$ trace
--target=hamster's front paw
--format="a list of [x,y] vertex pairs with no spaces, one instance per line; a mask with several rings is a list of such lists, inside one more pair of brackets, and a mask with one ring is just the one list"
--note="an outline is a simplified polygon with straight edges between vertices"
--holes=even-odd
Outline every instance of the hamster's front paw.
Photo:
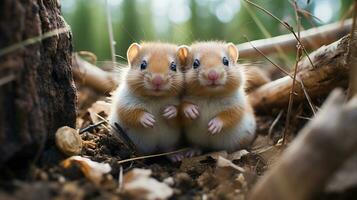
[[155,123],[155,119],[153,115],[149,113],[145,112],[141,117],[140,119],[140,123],[141,123],[143,127],[148,128],[148,127],[152,128],[153,127]]
[[182,161],[184,158],[184,157],[183,153],[175,153],[177,154],[169,155],[167,157],[170,161],[174,163]]
[[202,154],[202,150],[201,149],[197,147],[192,147],[194,148],[191,148],[185,152],[185,157],[189,158],[201,155]]
[[210,121],[208,124],[208,132],[212,134],[213,135],[218,133],[222,130],[223,126],[223,121],[220,119],[216,117],[211,120]]
[[199,115],[198,107],[197,105],[189,104],[191,105],[187,105],[184,109],[184,113],[186,117],[192,119],[196,119]]
[[166,107],[164,110],[163,116],[168,119],[170,119],[176,117],[178,112],[176,106],[171,105],[171,106]]

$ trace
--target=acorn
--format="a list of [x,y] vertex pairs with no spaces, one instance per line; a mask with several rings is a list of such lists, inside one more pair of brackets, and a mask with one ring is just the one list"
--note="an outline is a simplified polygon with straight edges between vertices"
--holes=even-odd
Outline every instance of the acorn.
[[55,139],[57,148],[63,153],[68,156],[78,155],[81,151],[82,150],[83,142],[79,134],[79,131],[70,127],[66,126],[63,126],[56,131]]

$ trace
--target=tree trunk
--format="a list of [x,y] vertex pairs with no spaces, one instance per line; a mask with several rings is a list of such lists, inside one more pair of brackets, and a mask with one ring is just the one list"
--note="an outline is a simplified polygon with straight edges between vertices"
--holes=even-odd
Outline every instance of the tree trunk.
[[[72,48],[70,31],[66,31],[50,36],[44,34],[67,27],[61,15],[59,1],[53,0],[1,0],[0,5],[0,51],[20,43],[23,45],[0,54],[0,156],[0,166],[10,159],[18,160],[19,156],[30,159],[37,154],[39,149],[47,139],[53,139],[56,129],[65,125],[74,127],[76,114],[75,110],[76,102],[76,96],[71,69],[71,56]],[[28,39],[37,37],[43,35],[34,42]]]

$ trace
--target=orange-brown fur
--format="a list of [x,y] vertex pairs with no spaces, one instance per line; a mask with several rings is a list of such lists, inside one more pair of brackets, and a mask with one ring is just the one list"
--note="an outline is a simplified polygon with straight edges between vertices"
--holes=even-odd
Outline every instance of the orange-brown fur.
[[144,114],[145,110],[141,108],[130,108],[122,106],[119,106],[117,112],[123,123],[128,124],[128,125],[133,127],[137,127],[141,126],[140,121],[139,121],[143,114]]
[[247,111],[246,109],[238,105],[236,105],[219,113],[216,117],[223,121],[223,128],[230,128],[240,121],[244,112]]
[[[242,80],[241,71],[243,70],[238,68],[241,66],[235,66],[237,61],[231,58],[230,57],[230,61],[232,61],[233,65],[226,69],[227,77],[227,81],[223,87],[218,90],[213,90],[209,87],[200,84],[198,79],[201,78],[208,78],[204,76],[202,77],[198,76],[198,71],[191,68],[186,68],[185,77],[185,85],[186,93],[191,95],[207,97],[216,96],[223,96],[230,95],[238,90],[238,88],[243,84]],[[188,67],[192,66],[194,60],[193,55],[199,53],[200,55],[201,66],[205,66],[200,70],[209,70],[217,65],[221,65],[222,60],[221,51],[226,49],[226,44],[218,42],[212,42],[211,46],[198,43],[191,45],[191,51],[188,58]],[[245,110],[238,106],[233,106],[232,108],[227,110],[220,113],[219,118],[224,122],[225,126],[230,127],[233,123],[237,123]],[[183,105],[182,110],[189,104],[188,102]]]
[[[169,66],[171,61],[169,59],[168,54],[174,58],[177,53],[177,46],[172,44],[164,43],[142,43],[140,51],[137,56],[135,56],[130,64],[131,69],[129,71],[127,75],[127,82],[132,91],[139,95],[145,96],[162,97],[175,96],[179,95],[182,90],[183,76],[179,73],[171,72],[168,66]],[[165,78],[165,83],[170,85],[170,89],[166,91],[157,92],[157,91],[154,92],[149,90],[144,87],[144,82],[148,82],[152,79],[151,74],[153,73],[160,74]],[[143,71],[140,70],[140,65],[143,58],[147,55],[151,55],[148,65],[147,70]]]
[[186,126],[192,124],[193,120],[192,120],[189,118],[185,117],[183,113],[184,111],[188,106],[193,104],[194,103],[184,100],[182,100],[179,108],[180,119],[181,125]]
[[[124,73],[118,88],[113,98],[113,105],[112,112],[109,117],[110,124],[118,123],[132,140],[141,153],[152,153],[158,151],[168,151],[176,148],[179,143],[180,133],[178,107],[180,103],[180,95],[183,89],[183,74],[180,68],[184,51],[182,52],[177,45],[157,42],[139,44],[133,43],[128,49],[127,54],[129,69]],[[171,63],[176,63],[176,70],[172,67]],[[159,79],[159,83],[154,82]]]
[[256,66],[249,65],[245,65],[244,67],[245,83],[245,91],[248,93],[265,84],[271,81],[271,80],[265,72],[261,69]]
[[[187,64],[185,68],[185,92],[180,110],[185,114],[184,127],[188,141],[195,145],[205,148],[232,150],[242,148],[254,139],[255,125],[254,113],[246,98],[244,89],[245,83],[244,70],[242,65],[237,64],[237,60],[239,55],[238,51],[234,45],[230,43],[216,42],[200,42],[191,45]],[[199,60],[200,66],[194,66],[195,59]],[[229,60],[228,65],[224,62],[224,57]],[[212,78],[212,71],[218,79]],[[206,135],[207,132],[213,136]]]
[[[227,81],[224,87],[222,87],[217,90],[213,90],[207,86],[199,84],[199,78],[208,78],[203,75],[200,77],[198,71],[191,68],[194,60],[193,55],[197,54],[201,54],[201,66],[204,66],[203,70],[207,71],[218,64],[221,64],[222,58],[221,53],[222,49],[226,49],[225,43],[212,42],[212,46],[204,46],[200,43],[196,43],[191,46],[191,51],[188,57],[188,63],[185,72],[185,85],[186,93],[199,96],[206,96],[208,97],[213,96],[230,95],[236,91],[240,87],[242,83],[242,79],[241,74],[237,66],[232,66],[226,69],[225,70],[227,74]],[[229,59],[235,64],[237,62],[231,59]]]

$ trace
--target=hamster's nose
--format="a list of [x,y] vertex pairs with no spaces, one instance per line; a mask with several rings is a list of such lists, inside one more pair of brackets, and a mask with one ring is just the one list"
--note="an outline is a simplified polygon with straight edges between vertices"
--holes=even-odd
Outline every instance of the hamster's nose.
[[216,81],[219,77],[218,73],[214,70],[210,70],[212,71],[209,71],[208,75],[208,79],[212,81]]
[[156,76],[152,79],[152,83],[156,86],[159,86],[164,82],[163,78],[159,75],[154,75]]

